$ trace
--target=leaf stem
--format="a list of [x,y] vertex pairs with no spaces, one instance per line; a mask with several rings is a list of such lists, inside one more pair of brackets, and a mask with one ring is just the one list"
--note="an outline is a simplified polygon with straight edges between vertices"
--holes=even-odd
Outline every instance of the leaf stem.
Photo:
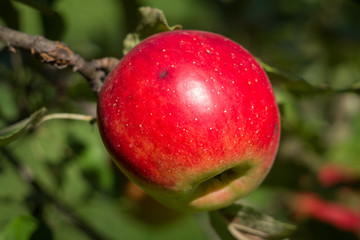
[[38,124],[37,126],[41,125],[42,124],[46,121],[56,119],[64,119],[75,120],[86,121],[91,123],[95,121],[96,118],[92,116],[88,115],[79,114],[67,113],[55,113],[51,114],[48,114],[42,117],[42,118]]

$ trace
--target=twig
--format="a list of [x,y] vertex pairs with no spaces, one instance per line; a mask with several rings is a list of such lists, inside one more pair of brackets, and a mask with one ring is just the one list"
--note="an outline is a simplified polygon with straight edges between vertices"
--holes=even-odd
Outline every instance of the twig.
[[102,86],[102,81],[106,76],[106,71],[111,71],[113,67],[117,64],[119,60],[112,57],[108,57],[88,62],[79,55],[73,52],[65,43],[58,41],[52,41],[41,36],[32,35],[20,32],[0,25],[0,40],[6,42],[10,51],[16,52],[16,48],[24,49],[29,51],[34,55],[38,56],[43,62],[49,63],[58,68],[72,67],[74,71],[77,71],[83,75],[87,80],[91,87],[92,91],[98,94]]
[[41,186],[34,177],[34,176],[30,168],[25,165],[21,164],[12,153],[5,148],[0,148],[0,151],[17,171],[23,179],[25,181],[31,186],[36,193],[44,198],[49,203],[54,205],[56,209],[62,213],[70,221],[78,228],[84,232],[90,239],[95,240],[104,240],[107,239],[95,230],[83,220],[80,216],[76,215],[72,209],[68,206],[67,206],[55,197],[50,194],[44,189]]
[[43,116],[37,124],[36,127],[37,127],[42,124],[46,121],[54,119],[64,119],[75,120],[86,121],[92,123],[96,121],[96,118],[92,116],[88,115],[79,114],[67,113],[52,113],[54,114],[50,114]]

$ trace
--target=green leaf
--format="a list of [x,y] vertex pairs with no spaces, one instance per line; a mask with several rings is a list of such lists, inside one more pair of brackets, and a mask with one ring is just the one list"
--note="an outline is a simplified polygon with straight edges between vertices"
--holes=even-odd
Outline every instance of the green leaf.
[[311,83],[305,79],[295,75],[291,74],[269,65],[265,63],[260,59],[256,57],[256,59],[267,74],[272,82],[276,83],[281,85],[294,95],[300,96],[322,94],[347,93],[353,93],[360,94],[360,82],[357,82],[352,85],[348,87],[339,89],[325,85],[316,85]]
[[11,1],[7,0],[4,0],[0,1],[0,18],[3,19],[7,26],[16,29],[18,29],[19,25],[19,16],[18,12],[14,6],[13,5]]
[[63,17],[56,11],[51,7],[56,1],[52,0],[15,0],[22,3],[37,10],[41,13],[41,18],[44,30],[44,36],[51,39],[56,40],[60,40],[64,32],[65,28],[65,23]]
[[63,18],[59,13],[55,12],[52,12],[54,13],[50,15],[46,14],[41,14],[41,17],[44,30],[44,36],[47,38],[55,40],[60,40],[62,37],[65,31],[65,23]]
[[38,224],[36,219],[29,215],[24,215],[17,217],[11,221],[8,225],[6,225],[0,236],[0,240],[28,240],[37,227]]
[[141,15],[141,20],[136,31],[139,32],[141,37],[144,38],[151,35],[155,33],[174,30],[177,30],[183,28],[179,25],[171,26],[169,26],[165,17],[162,11],[156,8],[146,7],[141,7],[140,6],[139,11]]
[[14,0],[16,1],[26,5],[39,11],[42,13],[49,15],[51,15],[55,13],[55,12],[50,6],[52,3],[52,1],[34,0]]
[[134,47],[139,43],[141,42],[139,35],[140,34],[134,33],[130,33],[128,34],[127,34],[123,42],[124,47],[123,52],[124,56],[126,54]]
[[296,226],[276,220],[272,217],[257,211],[251,207],[238,204],[234,204],[230,206],[210,213],[210,219],[213,226],[216,231],[222,239],[250,239],[254,238],[259,239],[283,239],[290,236],[296,229]]
[[125,54],[128,52],[142,40],[154,34],[162,32],[174,30],[178,30],[182,28],[181,25],[169,26],[163,12],[157,8],[145,7],[140,7],[139,10],[140,16],[140,20],[135,33],[131,33],[127,35],[124,41],[124,48],[123,53]]
[[310,83],[304,79],[298,76],[293,75],[279,69],[271,66],[267,64],[257,57],[256,59],[267,74],[273,83],[277,83],[281,85],[294,94],[298,95],[311,94],[320,93],[331,92],[331,90],[325,86],[316,86]]
[[33,128],[41,119],[45,114],[47,110],[44,108],[41,109],[35,112],[29,117],[23,120],[5,128],[0,130],[0,146],[7,144],[15,140]]

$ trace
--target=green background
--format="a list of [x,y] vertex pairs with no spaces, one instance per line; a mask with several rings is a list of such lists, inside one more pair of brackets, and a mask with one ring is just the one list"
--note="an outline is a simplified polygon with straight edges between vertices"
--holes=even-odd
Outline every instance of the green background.
[[[50,39],[63,41],[73,50],[88,60],[109,56],[122,57],[123,40],[126,34],[135,30],[138,18],[137,10],[138,6],[150,6],[162,9],[170,25],[181,24],[184,29],[206,30],[222,34],[241,44],[253,54],[268,64],[290,74],[289,78],[282,79],[270,76],[282,116],[282,136],[278,156],[271,172],[263,184],[253,193],[241,201],[284,221],[295,223],[299,229],[291,239],[359,239],[359,235],[341,230],[329,224],[311,218],[301,219],[294,218],[289,196],[301,192],[313,192],[327,200],[345,205],[360,214],[360,200],[359,185],[327,187],[321,186],[317,176],[320,168],[331,162],[350,168],[360,180],[360,100],[358,95],[360,83],[360,2],[353,0],[273,0],[150,0],[146,1],[116,0],[24,0],[20,1],[0,0],[0,24],[32,34],[43,35]],[[0,239],[93,239],[92,234],[79,228],[58,204],[63,204],[86,223],[92,229],[105,239],[218,239],[209,223],[207,213],[189,214],[179,214],[164,221],[159,220],[156,212],[146,211],[126,195],[127,180],[112,163],[101,142],[96,124],[66,120],[54,120],[45,123],[40,128],[5,146],[0,147]],[[65,112],[95,115],[96,99],[82,76],[67,69],[59,70],[43,63],[26,52],[10,53],[1,42],[0,45],[0,129],[21,120],[42,107],[46,107],[50,113]],[[28,168],[32,173],[36,184],[21,177]],[[294,81],[297,76],[306,80]],[[324,86],[333,90],[323,91]]]

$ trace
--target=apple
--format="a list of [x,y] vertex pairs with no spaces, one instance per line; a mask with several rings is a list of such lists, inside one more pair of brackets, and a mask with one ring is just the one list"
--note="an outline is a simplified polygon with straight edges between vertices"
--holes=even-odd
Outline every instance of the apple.
[[309,217],[325,223],[332,225],[337,228],[342,230],[360,234],[360,215],[357,211],[346,206],[346,205],[334,202],[330,202],[326,201],[316,194],[310,192],[296,193],[289,202],[293,211],[295,218],[300,219]]
[[334,186],[340,184],[345,184],[349,185],[354,184],[359,180],[359,178],[354,170],[349,167],[338,164],[330,163],[331,164],[326,164],[319,169],[318,174],[318,178],[320,183],[325,187],[329,187]]
[[153,35],[141,42],[130,51],[109,74],[99,95],[98,104],[98,123],[103,142],[117,165],[128,177],[153,197],[165,205],[185,211],[213,210],[227,206],[250,193],[262,182],[272,165],[278,148],[280,132],[280,120],[277,106],[271,85],[266,74],[251,54],[240,45],[223,36],[209,32],[190,30],[176,30]]

